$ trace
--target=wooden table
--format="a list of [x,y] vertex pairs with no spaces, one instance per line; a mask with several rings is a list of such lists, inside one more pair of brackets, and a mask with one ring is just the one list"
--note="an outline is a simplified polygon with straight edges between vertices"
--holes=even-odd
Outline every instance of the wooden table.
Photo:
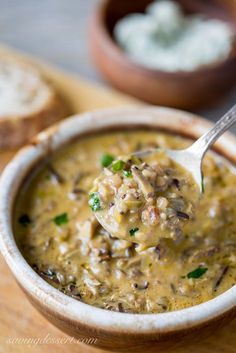
[[[48,337],[53,340],[61,339],[65,339],[67,336],[47,322],[30,304],[22,292],[18,287],[2,258],[0,256],[0,353],[26,353],[30,352],[39,353],[57,353],[58,351],[66,353],[88,353],[95,350],[91,346],[87,346],[79,344],[43,344],[9,343],[16,339],[42,339]],[[35,62],[56,85],[61,92],[69,100],[74,112],[87,110],[97,108],[130,104],[133,101],[127,97],[116,93],[112,91],[97,87],[85,81],[75,77],[69,76],[49,66]],[[176,349],[167,353],[236,353],[236,320],[204,342],[200,340],[198,345],[181,349]],[[0,152],[0,171],[15,152],[13,151]],[[100,349],[96,352],[102,352]],[[8,49],[1,49],[4,51]]]

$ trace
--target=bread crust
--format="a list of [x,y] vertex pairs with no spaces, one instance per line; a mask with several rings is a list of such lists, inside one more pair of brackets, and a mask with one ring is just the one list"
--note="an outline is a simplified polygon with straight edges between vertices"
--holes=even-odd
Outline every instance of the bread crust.
[[63,100],[59,95],[54,88],[41,73],[38,69],[34,67],[34,66],[16,59],[11,59],[9,61],[24,67],[25,71],[28,67],[31,72],[32,70],[39,74],[41,81],[48,86],[50,93],[45,103],[38,109],[25,114],[20,113],[15,115],[5,116],[0,114],[0,149],[14,149],[20,147],[30,141],[34,135],[35,135],[40,131],[58,121],[66,117],[69,113],[69,109]]
[[0,149],[16,148],[21,146],[30,141],[34,135],[35,135],[40,131],[56,122],[57,121],[65,118],[67,114],[67,110],[64,104],[59,97],[55,94],[45,107],[36,113],[24,116],[19,116],[3,118],[1,116],[0,123]]

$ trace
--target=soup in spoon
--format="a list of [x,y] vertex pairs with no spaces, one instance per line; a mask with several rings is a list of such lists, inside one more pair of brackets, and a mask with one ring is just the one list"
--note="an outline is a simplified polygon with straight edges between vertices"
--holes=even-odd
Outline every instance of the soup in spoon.
[[105,168],[101,174],[94,182],[93,188],[89,196],[89,205],[94,212],[100,224],[110,233],[118,238],[134,242],[140,244],[139,249],[157,245],[162,238],[169,238],[176,241],[182,237],[185,225],[194,218],[194,210],[197,202],[200,196],[200,191],[191,173],[175,162],[168,157],[163,149],[158,150],[160,151],[143,158],[139,158],[134,155],[122,157],[114,161],[110,158],[111,163]]

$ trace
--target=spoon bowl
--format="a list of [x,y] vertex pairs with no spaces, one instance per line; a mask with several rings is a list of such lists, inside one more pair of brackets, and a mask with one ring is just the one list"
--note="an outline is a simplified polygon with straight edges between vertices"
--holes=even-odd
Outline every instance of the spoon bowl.
[[[101,174],[95,179],[92,190],[89,197],[89,204],[100,224],[114,237],[138,244],[138,250],[143,250],[149,247],[157,246],[162,239],[169,239],[177,241],[183,236],[185,227],[190,220],[194,218],[195,208],[199,200],[200,190],[191,172],[185,168],[186,160],[185,151],[172,151],[159,148],[148,151],[144,151],[121,157],[111,163],[108,167],[104,168]],[[175,156],[179,158],[179,163],[176,163]],[[189,153],[189,158],[191,161],[191,156]]]
[[[109,169],[104,170],[94,183],[95,191],[91,194],[90,205],[101,225],[112,235],[118,238],[138,243],[142,249],[148,247],[157,245],[162,238],[168,238],[176,240],[182,235],[186,221],[194,218],[194,210],[197,206],[199,197],[204,191],[202,167],[202,161],[207,151],[218,138],[232,125],[236,122],[236,105],[234,105],[212,128],[189,147],[183,150],[155,149],[140,151],[113,162]],[[157,158],[162,153],[174,163],[171,170],[172,175],[178,174],[174,178],[169,176],[161,166],[161,160]],[[149,165],[142,159],[155,156],[158,166]],[[177,185],[177,191],[173,185],[174,180],[181,181],[181,188]],[[164,189],[158,183],[159,178],[164,186]],[[132,181],[127,180],[126,173],[131,177]],[[178,200],[173,201],[173,196]]]

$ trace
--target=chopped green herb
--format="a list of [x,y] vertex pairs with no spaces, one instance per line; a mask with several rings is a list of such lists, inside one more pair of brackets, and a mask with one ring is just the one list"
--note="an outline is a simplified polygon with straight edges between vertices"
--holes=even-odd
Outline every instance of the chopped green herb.
[[207,272],[208,268],[200,267],[198,268],[197,268],[191,272],[188,273],[187,276],[188,279],[193,278],[199,278],[204,274]]
[[114,156],[109,154],[103,154],[101,157],[100,162],[103,168],[104,167],[108,167],[113,161],[114,160]]
[[27,227],[31,222],[31,220],[27,214],[24,214],[20,216],[18,220],[18,221],[23,227]]
[[68,223],[69,219],[68,220],[68,215],[67,213],[63,213],[59,215],[54,218],[53,220],[56,225],[60,226],[64,224]]
[[130,178],[132,176],[132,172],[131,171],[123,170],[123,175],[128,178]]
[[92,211],[96,212],[97,211],[101,210],[101,203],[99,195],[97,192],[94,192],[89,195],[89,203],[88,201],[90,208],[91,206]]
[[130,237],[131,236],[135,236],[135,233],[140,229],[138,228],[133,228],[129,230]]
[[116,160],[118,161],[113,162],[112,167],[112,171],[115,172],[120,171],[124,168],[125,164],[125,162],[121,160]]

